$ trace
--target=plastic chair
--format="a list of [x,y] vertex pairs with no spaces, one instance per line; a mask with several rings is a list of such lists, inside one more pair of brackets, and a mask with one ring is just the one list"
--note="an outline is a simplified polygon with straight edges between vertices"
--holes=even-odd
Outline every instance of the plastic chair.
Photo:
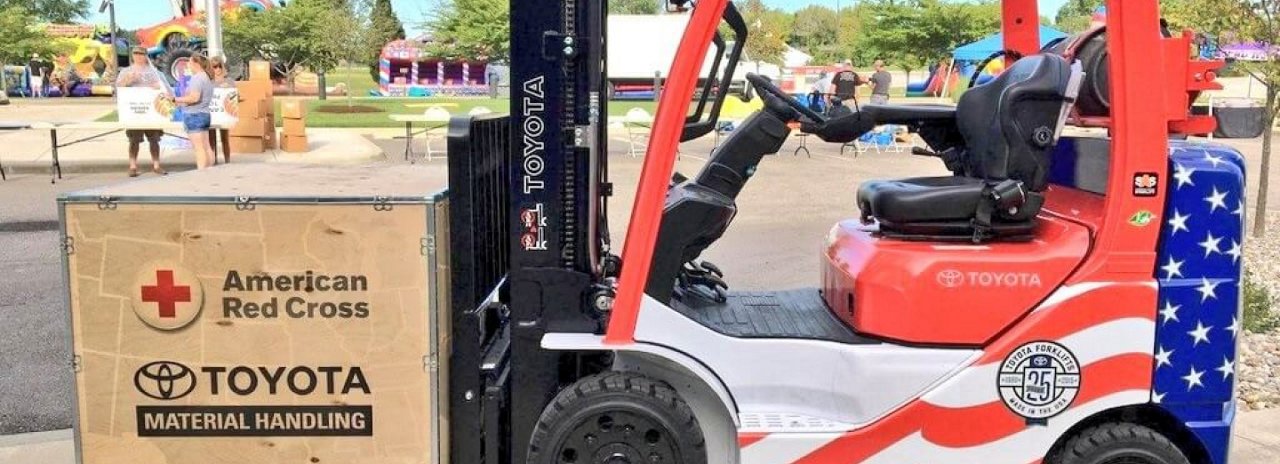
[[633,157],[640,156],[643,152],[648,143],[653,119],[649,112],[641,108],[637,107],[631,109],[625,114],[623,122],[624,127],[627,131],[629,143],[629,149],[628,153]]
[[864,134],[850,144],[841,145],[841,152],[842,156],[847,147],[853,148],[855,158],[859,153],[864,153],[873,149],[878,153],[884,152],[895,153],[901,153],[906,151],[908,147],[898,142],[897,135],[901,130],[900,126],[892,125],[884,125],[876,128],[870,132]]
[[425,141],[426,151],[426,156],[428,161],[432,160],[435,152],[431,145],[432,132],[436,129],[446,128],[452,116],[448,110],[438,106],[431,106],[426,109],[423,114],[425,119],[423,132]]

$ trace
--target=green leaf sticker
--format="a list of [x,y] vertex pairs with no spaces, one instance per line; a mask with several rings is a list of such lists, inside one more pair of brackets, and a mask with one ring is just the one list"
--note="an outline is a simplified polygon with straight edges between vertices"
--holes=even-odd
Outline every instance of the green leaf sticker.
[[1151,223],[1154,217],[1153,213],[1146,210],[1142,210],[1133,214],[1127,221],[1132,225],[1138,227],[1144,227]]

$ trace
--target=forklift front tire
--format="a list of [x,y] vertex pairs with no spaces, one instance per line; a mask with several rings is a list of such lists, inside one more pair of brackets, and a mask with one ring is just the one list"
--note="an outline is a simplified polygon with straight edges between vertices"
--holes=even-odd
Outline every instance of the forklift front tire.
[[636,374],[623,372],[607,372],[583,378],[561,391],[544,410],[531,437],[528,459],[529,464],[637,464],[646,463],[683,464],[707,464],[706,446],[702,431],[691,409],[670,386],[663,382]]
[[1068,442],[1057,457],[1048,461],[1051,464],[1110,464],[1114,463],[1137,464],[1189,464],[1188,459],[1168,438],[1156,431],[1147,427],[1130,423],[1105,423],[1082,431]]

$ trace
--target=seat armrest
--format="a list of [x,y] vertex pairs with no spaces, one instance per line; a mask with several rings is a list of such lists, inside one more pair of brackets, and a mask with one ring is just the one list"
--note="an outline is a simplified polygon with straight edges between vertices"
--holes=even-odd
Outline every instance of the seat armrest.
[[861,111],[871,115],[878,124],[897,124],[914,126],[950,122],[954,121],[956,116],[956,110],[954,106],[946,105],[923,105],[861,105]]

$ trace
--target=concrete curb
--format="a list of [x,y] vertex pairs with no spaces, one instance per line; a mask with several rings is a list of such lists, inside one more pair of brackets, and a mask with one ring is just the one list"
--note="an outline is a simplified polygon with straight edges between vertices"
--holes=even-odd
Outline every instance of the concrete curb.
[[56,430],[8,435],[0,435],[0,448],[6,448],[50,442],[55,441],[72,440],[73,436],[73,429],[61,429]]

